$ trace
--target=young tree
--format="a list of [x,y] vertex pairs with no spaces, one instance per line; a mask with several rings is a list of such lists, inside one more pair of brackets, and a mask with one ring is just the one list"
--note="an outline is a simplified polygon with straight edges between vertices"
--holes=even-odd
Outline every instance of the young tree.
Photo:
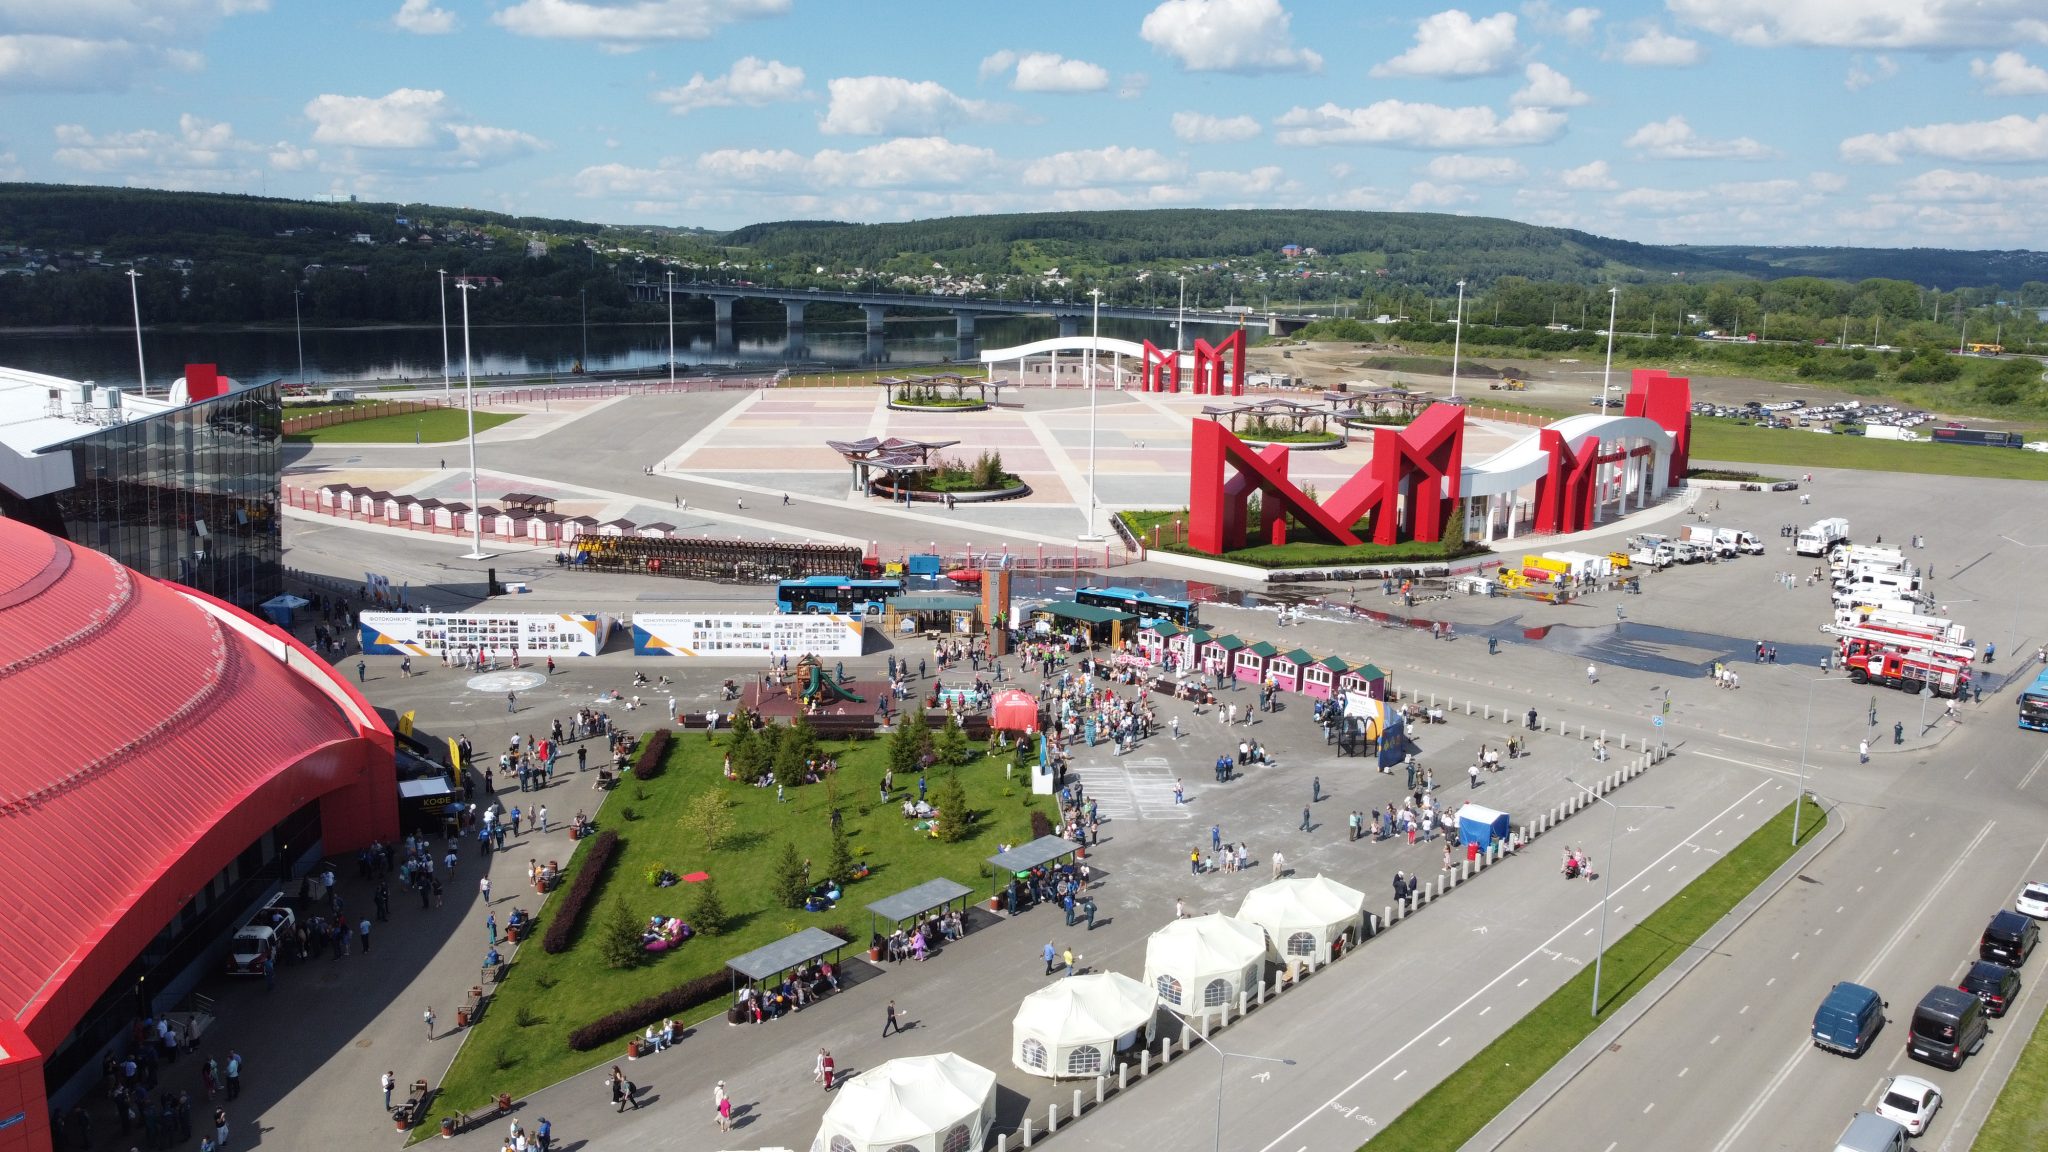
[[954,771],[947,770],[939,778],[931,793],[931,803],[939,813],[936,823],[937,837],[944,842],[959,842],[973,835],[977,817],[969,805],[965,791]]
[[804,863],[791,843],[786,840],[775,866],[773,890],[780,904],[786,908],[799,909],[803,907],[809,894],[809,879]]
[[733,802],[721,787],[714,787],[697,798],[681,819],[685,829],[698,835],[707,851],[716,850],[732,833],[737,822],[732,810]]
[[843,885],[850,881],[855,867],[855,861],[843,826],[833,828],[831,851],[828,861],[826,877],[836,883]]
[[774,756],[773,769],[777,781],[786,785],[796,785],[803,781],[806,764],[819,756],[816,734],[806,718],[798,716],[794,722],[782,733]]
[[626,968],[637,964],[645,954],[643,944],[641,924],[621,894],[609,905],[600,934],[600,954],[608,966],[615,968]]
[[976,755],[968,738],[956,719],[949,716],[946,725],[938,731],[933,740],[932,749],[940,765],[965,766],[976,760]]
[[913,775],[922,764],[924,755],[931,749],[931,737],[923,706],[919,703],[903,711],[899,716],[889,747],[889,767],[899,775]]
[[697,892],[689,912],[689,922],[695,932],[710,936],[718,936],[726,930],[729,917],[717,891],[715,879],[708,878],[697,885]]

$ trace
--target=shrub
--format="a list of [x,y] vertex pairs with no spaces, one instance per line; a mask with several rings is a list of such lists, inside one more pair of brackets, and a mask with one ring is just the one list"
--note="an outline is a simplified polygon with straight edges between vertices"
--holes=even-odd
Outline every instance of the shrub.
[[923,707],[920,703],[903,711],[899,717],[896,728],[890,739],[889,754],[889,769],[900,775],[908,775],[916,771],[923,762],[923,758],[930,748],[932,738]]
[[643,781],[651,779],[661,772],[673,736],[669,729],[656,729],[647,737],[633,766],[632,771],[635,778]]
[[591,839],[584,853],[583,864],[549,920],[542,942],[543,950],[551,955],[567,951],[572,946],[581,920],[618,848],[618,838],[615,832],[606,829]]
[[786,908],[802,909],[809,894],[809,879],[804,863],[791,842],[785,841],[781,854],[775,865],[774,892],[780,904]]
[[940,778],[932,791],[932,803],[939,813],[935,829],[938,839],[948,843],[957,843],[973,835],[976,824],[976,814],[969,804],[965,791],[954,772],[948,770]]
[[705,975],[601,1017],[572,1031],[568,1038],[569,1047],[578,1051],[588,1051],[626,1034],[633,1033],[726,995],[729,983],[724,972]]
[[721,843],[731,836],[737,825],[737,819],[733,813],[734,802],[721,787],[716,787],[699,795],[680,821],[685,829],[695,833],[701,840],[706,851],[716,850]]
[[1030,813],[1030,822],[1033,839],[1036,839],[1053,834],[1053,828],[1050,820],[1042,811],[1035,809]]
[[718,894],[715,879],[707,878],[700,884],[690,912],[690,923],[697,932],[709,936],[721,935],[727,928],[729,917]]

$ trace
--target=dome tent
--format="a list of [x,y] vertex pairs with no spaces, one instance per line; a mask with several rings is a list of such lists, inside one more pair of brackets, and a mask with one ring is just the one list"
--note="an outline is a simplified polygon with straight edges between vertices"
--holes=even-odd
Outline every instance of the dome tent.
[[1145,982],[1163,1004],[1182,1015],[1207,1016],[1237,1005],[1239,993],[1262,978],[1267,949],[1264,931],[1255,924],[1219,913],[1176,920],[1151,935],[1146,944]]
[[995,1111],[995,1074],[950,1052],[895,1059],[850,1078],[836,1091],[812,1145],[812,1152],[978,1152],[985,1144]]
[[1246,896],[1237,915],[1260,926],[1268,935],[1270,959],[1282,964],[1297,964],[1312,956],[1319,962],[1329,961],[1332,941],[1361,926],[1365,894],[1323,876],[1282,878],[1253,889]]
[[1024,998],[1013,1021],[1012,1061],[1019,1069],[1042,1077],[1093,1076],[1112,1066],[1115,1052],[1152,1039],[1158,1004],[1154,994],[1146,985],[1121,973],[1104,972],[1053,981]]

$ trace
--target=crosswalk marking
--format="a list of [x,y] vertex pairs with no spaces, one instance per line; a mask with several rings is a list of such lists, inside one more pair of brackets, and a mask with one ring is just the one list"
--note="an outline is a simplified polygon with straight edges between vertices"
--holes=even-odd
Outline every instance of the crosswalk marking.
[[1176,777],[1172,766],[1162,757],[1133,758],[1109,764],[1076,766],[1068,772],[1083,785],[1086,795],[1096,801],[1099,812],[1109,820],[1132,819],[1160,821],[1194,819],[1187,805],[1174,804],[1173,791]]

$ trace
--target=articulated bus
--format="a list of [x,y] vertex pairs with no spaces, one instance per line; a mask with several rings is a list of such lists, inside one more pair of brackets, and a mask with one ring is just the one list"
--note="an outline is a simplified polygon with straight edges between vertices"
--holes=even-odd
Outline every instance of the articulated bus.
[[903,593],[903,583],[897,580],[859,579],[841,576],[814,576],[801,579],[780,581],[777,586],[777,606],[780,613],[791,614],[880,615],[884,610],[884,602]]
[[1106,586],[1081,588],[1074,597],[1078,603],[1128,612],[1137,615],[1144,624],[1165,620],[1184,627],[1199,626],[1197,606],[1189,601],[1164,598],[1129,587]]
[[2048,671],[2044,671],[2020,694],[2018,702],[2018,727],[2026,729],[2048,732]]

